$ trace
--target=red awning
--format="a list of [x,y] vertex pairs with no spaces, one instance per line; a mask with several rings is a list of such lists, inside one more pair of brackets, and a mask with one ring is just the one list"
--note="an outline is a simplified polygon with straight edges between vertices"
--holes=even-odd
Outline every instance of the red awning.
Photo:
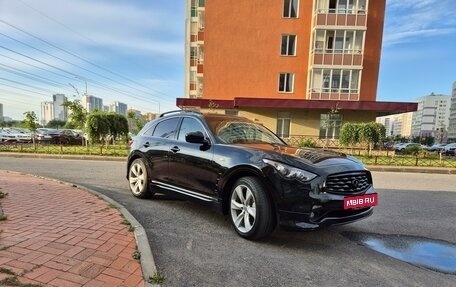
[[215,108],[229,109],[238,108],[277,108],[300,109],[322,109],[327,110],[335,108],[342,110],[355,110],[370,111],[387,114],[395,114],[399,113],[412,112],[417,110],[417,103],[407,102],[389,102],[367,101],[351,101],[319,100],[289,99],[252,98],[234,98],[234,100],[219,100],[201,99],[177,98],[176,102],[178,107],[191,107],[208,108],[211,106]]

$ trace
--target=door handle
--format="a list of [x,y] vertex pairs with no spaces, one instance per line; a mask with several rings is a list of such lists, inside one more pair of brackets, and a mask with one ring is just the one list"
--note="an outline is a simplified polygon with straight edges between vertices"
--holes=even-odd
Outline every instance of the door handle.
[[176,153],[181,150],[176,146],[175,146],[172,148],[171,149],[172,152]]

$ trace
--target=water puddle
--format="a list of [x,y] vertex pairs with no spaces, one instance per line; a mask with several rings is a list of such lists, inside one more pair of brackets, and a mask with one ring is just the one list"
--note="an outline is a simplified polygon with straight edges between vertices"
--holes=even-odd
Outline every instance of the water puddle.
[[347,232],[341,233],[351,240],[361,244],[378,252],[385,254],[402,261],[418,266],[444,273],[456,275],[456,245],[448,242],[418,237],[403,235],[386,235],[365,233]]

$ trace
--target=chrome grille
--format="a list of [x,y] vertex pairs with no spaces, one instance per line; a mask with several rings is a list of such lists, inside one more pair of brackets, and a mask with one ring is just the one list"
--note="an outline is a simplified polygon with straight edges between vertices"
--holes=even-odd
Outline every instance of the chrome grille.
[[371,186],[372,182],[370,174],[367,172],[358,172],[354,173],[348,173],[336,174],[328,176],[326,182],[326,192],[330,193],[341,194],[356,194],[366,190]]

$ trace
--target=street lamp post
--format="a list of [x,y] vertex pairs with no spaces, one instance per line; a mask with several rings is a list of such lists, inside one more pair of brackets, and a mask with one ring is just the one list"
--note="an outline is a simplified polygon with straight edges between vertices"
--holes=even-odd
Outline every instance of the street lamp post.
[[87,96],[87,80],[84,78],[78,77],[80,76],[76,76],[74,77],[85,82],[85,94],[83,94]]

